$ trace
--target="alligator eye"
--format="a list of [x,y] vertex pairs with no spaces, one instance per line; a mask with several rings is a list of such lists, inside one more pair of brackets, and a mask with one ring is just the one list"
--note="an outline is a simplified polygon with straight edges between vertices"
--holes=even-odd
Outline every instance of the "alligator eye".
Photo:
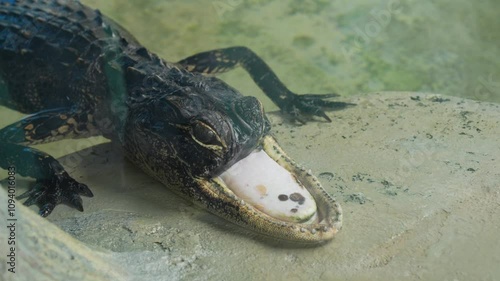
[[191,134],[194,140],[204,145],[213,146],[218,146],[222,147],[223,146],[221,141],[218,135],[211,127],[204,123],[199,121],[197,121],[192,125]]

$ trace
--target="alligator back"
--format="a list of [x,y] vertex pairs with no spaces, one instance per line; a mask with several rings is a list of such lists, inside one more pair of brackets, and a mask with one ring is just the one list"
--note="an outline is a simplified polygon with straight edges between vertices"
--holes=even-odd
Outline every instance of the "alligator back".
[[128,33],[123,32],[117,33],[117,27],[112,24],[109,19],[104,19],[99,11],[90,9],[82,5],[77,1],[31,0],[0,0],[0,104],[25,113],[29,113],[51,108],[77,106],[84,109],[95,106],[109,91],[103,67],[103,63],[106,58],[106,49],[114,49],[115,53],[121,53],[129,41],[135,41]]

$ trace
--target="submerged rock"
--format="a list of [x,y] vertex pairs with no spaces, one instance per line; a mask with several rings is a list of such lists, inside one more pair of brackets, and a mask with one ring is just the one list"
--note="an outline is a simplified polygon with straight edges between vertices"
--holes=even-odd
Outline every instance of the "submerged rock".
[[[9,212],[3,203],[8,201],[7,193],[1,187],[0,192],[0,201],[3,206],[0,210],[0,221],[11,226],[6,235],[2,234],[0,238],[1,248],[9,251],[2,251],[0,258],[1,280],[103,280],[126,280],[126,274],[122,267],[110,259],[110,253],[101,252],[88,246],[74,238],[50,222],[24,206],[18,201],[15,206]],[[6,226],[2,226],[3,233]]]
[[[358,106],[328,114],[334,122],[315,121],[302,126],[289,125],[276,114],[270,114],[274,134],[289,156],[316,174],[329,193],[340,199],[351,194],[362,194],[368,199],[363,204],[341,200],[344,213],[344,227],[332,242],[312,250],[277,246],[276,242],[259,238],[254,240],[254,234],[195,207],[170,192],[163,186],[125,162],[111,150],[109,144],[100,145],[80,153],[82,160],[70,170],[71,174],[92,188],[95,198],[84,198],[85,213],[81,213],[59,205],[47,221],[17,203],[18,273],[14,276],[7,272],[1,280],[137,280],[231,280],[265,279],[384,280],[390,279],[427,280],[470,280],[489,279],[500,275],[497,262],[500,256],[499,230],[500,220],[500,105],[452,97],[418,93],[379,93],[347,99]],[[0,208],[0,221],[6,222],[6,208]],[[62,144],[56,143],[47,148],[59,151]],[[6,247],[5,236],[0,234],[0,247]],[[4,270],[6,256],[2,254],[0,269]],[[0,202],[7,202],[3,189],[0,193]],[[55,224],[74,237],[60,230]]]

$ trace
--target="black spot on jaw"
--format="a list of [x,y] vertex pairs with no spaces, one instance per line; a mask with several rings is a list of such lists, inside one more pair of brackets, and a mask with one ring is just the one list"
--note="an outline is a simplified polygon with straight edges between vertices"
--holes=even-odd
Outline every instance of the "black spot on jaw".
[[297,208],[293,208],[290,210],[292,213],[295,213],[299,210]]
[[287,201],[288,200],[288,196],[284,194],[280,194],[278,197],[279,200],[282,201]]
[[305,197],[299,193],[292,193],[289,198],[294,202],[298,202],[299,205],[302,205],[305,201]]

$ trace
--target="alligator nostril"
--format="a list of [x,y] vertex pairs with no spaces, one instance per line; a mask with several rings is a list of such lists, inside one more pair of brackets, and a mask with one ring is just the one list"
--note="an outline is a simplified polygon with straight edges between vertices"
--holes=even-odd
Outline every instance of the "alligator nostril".
[[253,134],[262,132],[265,124],[264,112],[262,104],[259,100],[254,97],[242,97],[233,103],[232,108],[237,117],[245,131]]

